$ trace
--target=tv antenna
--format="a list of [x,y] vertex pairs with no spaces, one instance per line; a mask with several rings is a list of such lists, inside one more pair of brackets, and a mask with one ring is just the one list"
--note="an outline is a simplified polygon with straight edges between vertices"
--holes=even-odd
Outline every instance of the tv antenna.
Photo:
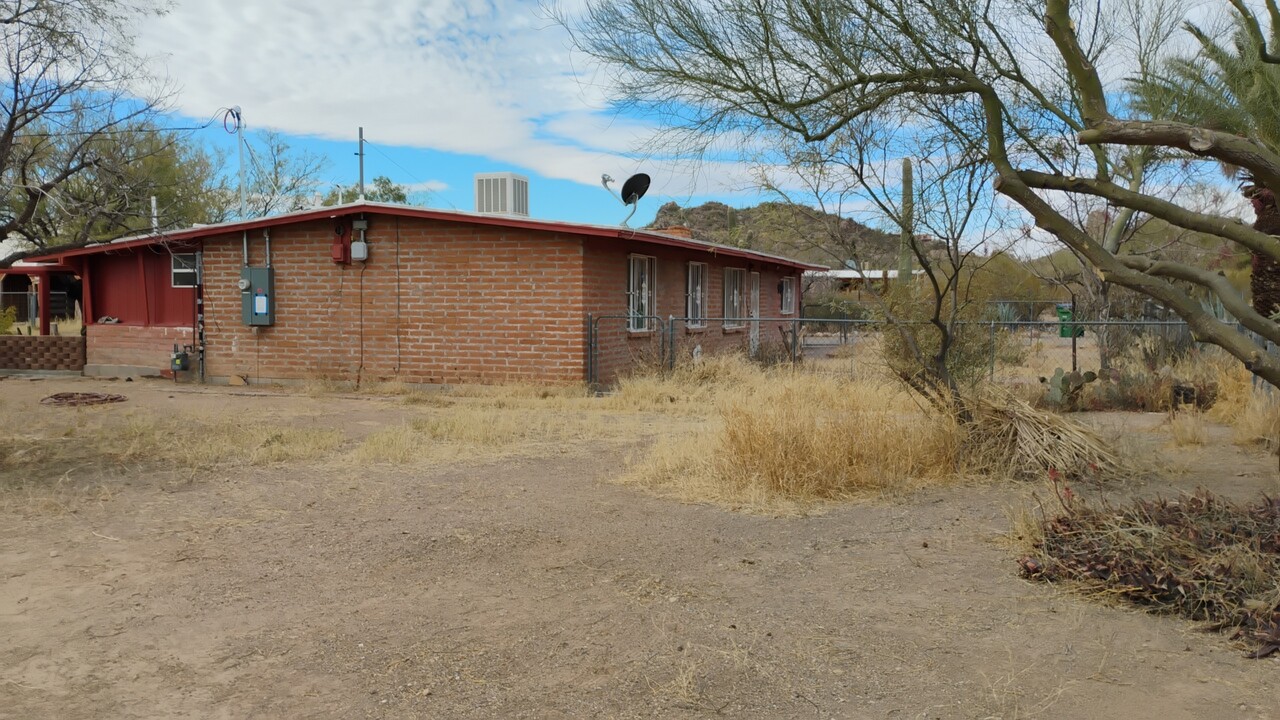
[[[619,199],[624,205],[631,205],[631,210],[627,217],[620,224],[625,227],[636,211],[639,199],[643,197],[649,188],[651,181],[649,174],[639,173],[627,179],[623,184]],[[609,174],[603,174],[601,178],[602,185],[613,194],[613,192],[609,186],[614,180]]]

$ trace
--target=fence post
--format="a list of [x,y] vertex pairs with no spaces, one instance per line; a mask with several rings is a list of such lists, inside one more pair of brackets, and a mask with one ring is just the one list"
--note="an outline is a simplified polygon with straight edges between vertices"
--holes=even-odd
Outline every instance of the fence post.
[[675,341],[676,335],[675,326],[676,320],[674,315],[669,315],[667,325],[667,329],[669,340],[667,365],[669,371],[674,371],[676,356]]
[[799,318],[793,318],[792,323],[791,354],[791,361],[794,367],[798,359],[799,335],[798,334],[800,326],[800,322]]
[[993,320],[990,324],[991,360],[990,365],[990,380],[994,381],[997,357],[996,338],[996,324]]

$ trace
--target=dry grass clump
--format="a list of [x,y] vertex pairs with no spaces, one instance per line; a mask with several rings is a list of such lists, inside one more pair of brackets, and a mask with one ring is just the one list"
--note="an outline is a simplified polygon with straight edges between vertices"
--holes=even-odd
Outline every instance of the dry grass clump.
[[370,434],[354,452],[353,457],[356,461],[404,464],[433,459],[536,451],[550,449],[561,450],[566,442],[601,435],[600,430],[580,416],[524,410],[514,411],[482,406],[468,407],[456,406],[444,411],[414,418]]
[[123,416],[95,412],[79,416],[74,424],[36,423],[23,428],[23,433],[0,436],[0,475],[14,485],[80,470],[95,471],[111,467],[154,466],[183,471],[206,470],[211,468],[319,460],[336,449],[345,437],[336,429],[280,427],[238,418],[180,419],[135,411]]
[[1100,479],[1124,474],[1123,462],[1105,442],[1086,427],[1006,394],[992,394],[968,399],[973,417],[965,422],[914,397],[900,384],[817,375],[780,368],[762,369],[732,357],[705,362],[700,367],[656,377],[632,377],[615,401],[641,407],[684,407],[684,412],[709,414],[711,424],[680,440],[658,444],[643,461],[635,463],[625,479],[689,501],[707,501],[736,506],[775,509],[782,505],[912,489],[974,476],[1042,476],[1051,469],[1068,476],[1088,475]]
[[1204,490],[1172,500],[1138,500],[1119,508],[1103,502],[1083,502],[1067,488],[1054,488],[1059,503],[1053,517],[1044,517],[1029,531],[1033,552],[1019,561],[1024,575],[1035,579],[1072,581],[1087,592],[1131,602],[1157,613],[1173,614],[1208,623],[1211,629],[1235,628],[1233,636],[1254,646],[1251,656],[1259,658],[1280,651],[1280,500],[1265,497],[1250,505],[1237,505]]
[[1234,421],[1235,437],[1237,444],[1250,445],[1260,445],[1274,452],[1280,451],[1280,392],[1264,392],[1255,393]]
[[1280,391],[1261,384],[1256,385],[1250,373],[1237,361],[1227,358],[1214,363],[1219,394],[1214,406],[1205,414],[1209,419],[1233,426],[1235,433],[1235,442],[1240,445],[1259,445],[1273,452],[1280,452]]
[[780,504],[842,498],[874,492],[895,491],[932,482],[952,481],[959,477],[959,450],[962,434],[952,418],[921,413],[906,394],[889,385],[850,382],[801,374],[761,373],[754,380],[721,390],[713,404],[717,415],[710,426],[673,444],[659,443],[645,460],[635,465],[625,479],[690,501],[709,501],[738,506],[775,508]]
[[1188,408],[1171,416],[1169,423],[1170,431],[1174,445],[1179,447],[1203,445],[1206,441],[1208,432],[1206,424],[1201,413],[1193,408]]
[[657,369],[636,372],[619,378],[615,390],[602,404],[610,409],[670,412],[706,415],[714,412],[716,401],[727,392],[758,385],[770,378],[792,373],[790,369],[780,367],[766,370],[739,353],[720,353],[678,364],[674,370],[667,372]]
[[442,391],[449,396],[463,398],[537,399],[541,400],[552,399],[569,399],[584,398],[589,395],[584,383],[575,383],[563,385],[550,385],[527,383],[513,383],[498,385],[465,385],[443,386]]
[[102,447],[103,454],[121,463],[140,462],[154,462],[186,469],[202,469],[224,466],[261,465],[318,460],[335,450],[344,440],[343,432],[330,428],[305,428],[272,426],[246,420],[225,418],[186,424],[175,432],[174,423],[149,415],[141,415],[126,423],[116,438],[108,435]]

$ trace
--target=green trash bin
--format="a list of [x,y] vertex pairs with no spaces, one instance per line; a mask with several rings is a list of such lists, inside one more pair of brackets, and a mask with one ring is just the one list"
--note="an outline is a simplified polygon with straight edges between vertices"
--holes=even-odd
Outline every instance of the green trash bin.
[[1073,313],[1072,306],[1068,305],[1057,305],[1056,310],[1060,324],[1059,334],[1060,338],[1080,337],[1083,335],[1084,329],[1070,324],[1073,318]]

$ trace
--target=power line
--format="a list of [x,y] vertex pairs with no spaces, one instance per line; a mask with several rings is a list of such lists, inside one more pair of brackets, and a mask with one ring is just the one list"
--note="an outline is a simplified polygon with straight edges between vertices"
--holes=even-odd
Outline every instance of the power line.
[[[384,158],[402,171],[412,180],[418,184],[424,186],[428,183],[408,170],[394,159],[380,149],[378,145],[370,142],[366,136],[365,141],[365,146],[370,146]],[[458,209],[455,205],[446,198],[443,200],[454,210]],[[439,194],[425,188],[424,191],[433,196]]]
[[192,131],[206,129],[210,127],[221,118],[222,108],[215,115],[202,125],[196,126],[163,127],[142,127],[92,130],[79,131],[75,130],[67,130],[56,132],[15,132],[15,138],[47,138],[80,136],[158,133]]

